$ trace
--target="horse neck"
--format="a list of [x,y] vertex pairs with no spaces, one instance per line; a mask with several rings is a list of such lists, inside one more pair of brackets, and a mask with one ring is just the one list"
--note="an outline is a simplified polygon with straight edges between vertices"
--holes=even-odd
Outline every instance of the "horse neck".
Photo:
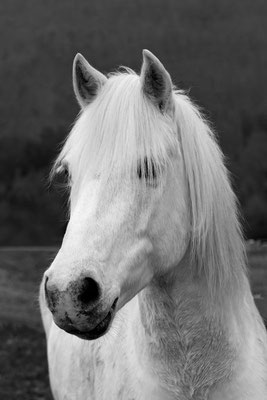
[[[204,396],[204,392],[215,382],[226,379],[234,359],[237,347],[240,342],[241,328],[243,314],[242,299],[252,299],[246,276],[239,276],[244,282],[242,293],[240,293],[241,284],[237,288],[238,292],[230,296],[228,292],[218,294],[211,300],[205,277],[194,278],[189,272],[195,268],[190,264],[190,259],[188,254],[176,269],[176,273],[171,276],[155,279],[152,284],[143,290],[139,295],[140,324],[141,328],[136,335],[136,342],[140,349],[142,356],[147,365],[150,361],[154,371],[158,369],[158,375],[165,376],[163,384],[169,388],[174,384],[182,390],[175,395],[186,396],[180,398],[191,398],[190,391],[194,392],[199,391],[199,396]],[[164,374],[165,370],[174,372],[173,376]]]

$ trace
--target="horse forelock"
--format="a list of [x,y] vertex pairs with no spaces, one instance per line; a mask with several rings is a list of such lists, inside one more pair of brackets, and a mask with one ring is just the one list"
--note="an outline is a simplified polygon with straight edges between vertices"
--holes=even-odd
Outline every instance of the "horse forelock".
[[142,91],[139,77],[130,70],[124,72],[112,74],[94,102],[87,107],[78,117],[68,138],[55,164],[55,168],[65,159],[70,159],[73,167],[79,180],[89,175],[99,175],[104,183],[112,175],[116,175],[118,184],[120,184],[122,178],[136,173],[140,169],[144,171],[150,170],[149,176],[153,176],[153,172],[158,172],[156,176],[161,177],[161,171],[170,160],[169,154],[171,149],[177,148],[177,137],[174,132],[175,126],[169,117],[162,115],[146,97]]

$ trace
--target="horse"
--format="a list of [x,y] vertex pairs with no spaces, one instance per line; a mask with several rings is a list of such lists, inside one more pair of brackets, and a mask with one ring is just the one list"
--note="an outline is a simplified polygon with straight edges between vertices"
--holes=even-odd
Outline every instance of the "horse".
[[209,123],[184,91],[176,89],[169,74],[159,59],[148,50],[144,50],[140,76],[126,66],[106,76],[89,64],[81,54],[76,55],[73,65],[73,86],[81,111],[54,164],[51,174],[64,173],[69,194],[69,220],[61,247],[50,267],[45,271],[40,290],[40,306],[46,338],[51,389],[55,400],[261,400],[267,399],[267,335],[252,295],[247,272],[245,249],[237,204],[222,153]]

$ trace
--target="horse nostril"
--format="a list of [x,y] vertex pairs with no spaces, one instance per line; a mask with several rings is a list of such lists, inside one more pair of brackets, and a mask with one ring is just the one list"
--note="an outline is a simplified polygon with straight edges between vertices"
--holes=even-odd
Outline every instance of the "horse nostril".
[[48,280],[49,282],[49,278],[46,275],[44,283],[44,289],[46,301],[49,308],[51,312],[54,312],[56,308],[58,302],[59,296],[59,291],[53,286],[49,287]]
[[44,287],[45,297],[47,301],[48,299],[48,291],[47,287],[48,279],[49,279],[46,275],[44,282]]
[[87,277],[85,278],[84,278],[81,284],[80,292],[78,296],[78,300],[84,304],[88,304],[93,302],[97,300],[100,296],[100,289],[98,284],[94,279]]

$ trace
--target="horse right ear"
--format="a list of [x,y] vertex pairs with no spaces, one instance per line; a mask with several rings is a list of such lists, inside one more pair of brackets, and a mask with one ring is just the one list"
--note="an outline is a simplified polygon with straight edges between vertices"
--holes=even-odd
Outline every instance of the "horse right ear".
[[73,86],[75,94],[79,104],[83,108],[94,100],[98,93],[100,89],[105,83],[108,79],[103,74],[92,67],[82,55],[78,53],[74,58],[73,67]]

